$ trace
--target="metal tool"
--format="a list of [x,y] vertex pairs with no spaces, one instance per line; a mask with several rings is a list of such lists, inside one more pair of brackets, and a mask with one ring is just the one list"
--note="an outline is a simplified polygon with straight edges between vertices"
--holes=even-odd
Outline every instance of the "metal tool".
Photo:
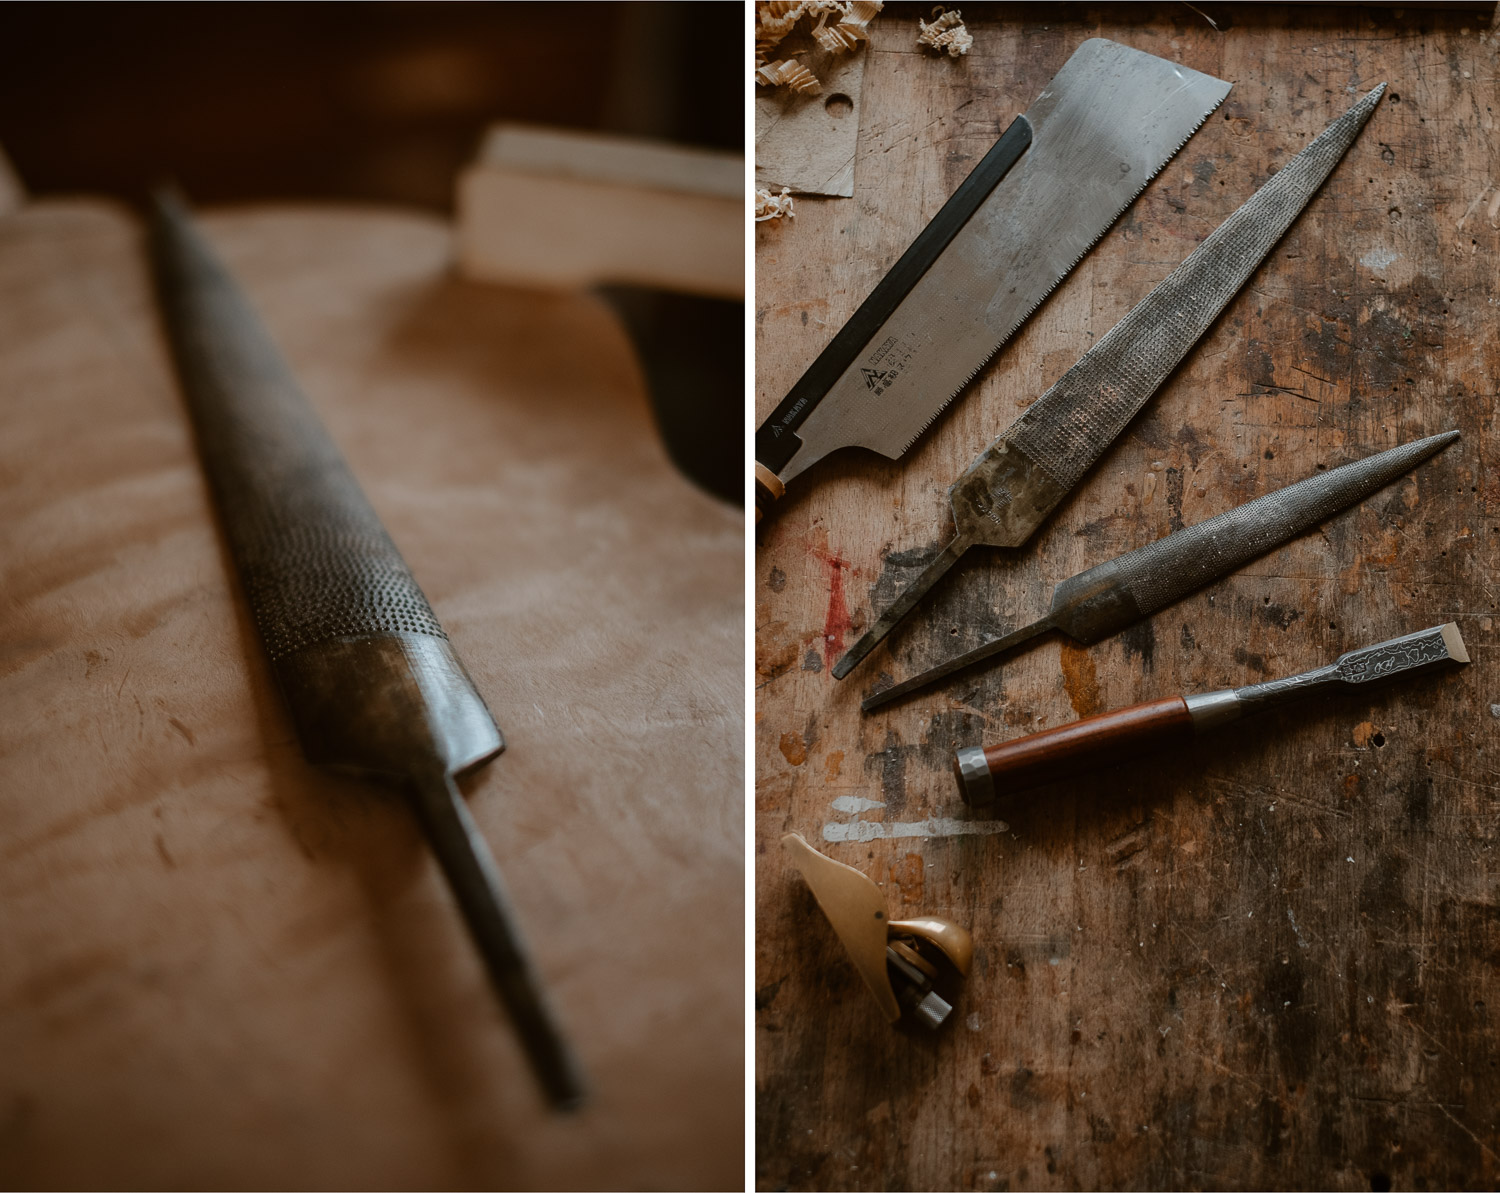
[[1188,741],[1247,715],[1269,709],[1316,691],[1360,688],[1379,680],[1470,662],[1456,623],[1450,623],[1343,654],[1333,664],[1289,678],[1196,695],[1178,696],[1096,716],[990,747],[970,747],[957,751],[953,768],[962,797],[970,805],[986,805],[1002,793],[1009,794]]
[[573,1106],[582,1096],[582,1078],[523,946],[498,869],[455,784],[454,776],[494,758],[504,747],[502,736],[405,563],[244,295],[177,199],[159,195],[153,209],[152,248],[165,324],[220,518],[262,642],[307,758],[313,763],[405,785],[492,980],[515,1024],[522,1044],[548,1096],[559,1106]]
[[884,898],[875,883],[863,874],[816,851],[797,833],[782,837],[783,848],[789,852],[881,1010],[892,1024],[899,1022],[904,1011],[928,1028],[935,1029],[945,1021],[953,1007],[933,989],[940,976],[939,959],[945,959],[960,976],[967,976],[972,959],[972,940],[968,931],[950,921],[932,916],[900,921],[887,921]]
[[1024,543],[1142,408],[1253,273],[1352,144],[1386,89],[1381,83],[1286,164],[989,446],[948,491],[957,533],[833,669],[833,677],[842,678],[875,647],[972,545],[1016,548]]
[[1047,616],[866,698],[861,706],[866,712],[1055,629],[1084,645],[1096,643],[1249,562],[1375,492],[1459,438],[1456,430],[1406,444],[1312,477],[1256,499],[1064,580],[1055,589]]
[[897,459],[1048,295],[1222,101],[1231,84],[1101,38],[1080,45],[1024,115],[1019,115],[760,427],[755,443],[757,516],[784,492],[785,484],[838,447],[860,446]]

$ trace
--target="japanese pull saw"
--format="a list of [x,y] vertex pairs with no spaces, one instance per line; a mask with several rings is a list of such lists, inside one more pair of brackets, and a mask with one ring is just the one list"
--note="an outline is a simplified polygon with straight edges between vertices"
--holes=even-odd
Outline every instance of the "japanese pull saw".
[[754,448],[757,519],[793,478],[834,450],[855,445],[897,459],[1053,290],[1222,101],[1231,84],[1105,39],[1090,39],[1077,49],[1024,114],[1019,115],[758,429]]
[[545,1093],[559,1107],[572,1107],[582,1096],[581,1074],[519,935],[500,872],[455,783],[455,775],[486,763],[505,748],[501,734],[427,601],[346,463],[245,296],[180,202],[159,195],[152,217],[152,249],[163,320],[220,520],[260,638],[304,753],[311,763],[404,785],[496,991],[516,1026],[518,1038]]
[[948,490],[956,534],[831,671],[841,680],[877,645],[972,545],[1019,548],[1120,434],[1193,347],[1273,248],[1354,142],[1385,90],[1383,82],[1324,130],[1228,218],[980,455]]

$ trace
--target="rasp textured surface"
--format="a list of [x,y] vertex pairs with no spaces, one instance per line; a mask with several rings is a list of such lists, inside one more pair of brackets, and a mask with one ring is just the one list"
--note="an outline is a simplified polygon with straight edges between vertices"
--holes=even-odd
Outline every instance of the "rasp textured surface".
[[1160,539],[1116,560],[1121,584],[1134,599],[1142,615],[1153,613],[1204,585],[1236,569],[1375,492],[1457,438],[1452,432],[1411,443],[1288,486]]
[[1384,83],[1370,92],[1290,161],[1119,322],[990,447],[1007,442],[1037,463],[1064,489],[1073,487],[1176,367],[1270,251],[1350,147],[1385,91]]
[[163,301],[171,310],[184,386],[221,515],[261,639],[273,663],[305,647],[339,637],[400,632],[446,637],[428,602],[337,449],[243,295],[198,233],[181,219],[161,220],[155,245],[163,279]]

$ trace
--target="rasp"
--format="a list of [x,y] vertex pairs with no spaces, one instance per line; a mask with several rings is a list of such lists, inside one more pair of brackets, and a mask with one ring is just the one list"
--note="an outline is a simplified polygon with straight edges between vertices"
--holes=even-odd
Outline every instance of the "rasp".
[[1077,483],[1174,370],[1272,249],[1355,140],[1386,87],[1382,83],[1323,131],[1219,227],[995,440],[948,490],[956,534],[831,671],[840,680],[875,647],[972,545],[1018,548]]
[[455,775],[488,761],[504,749],[503,738],[418,585],[244,294],[176,198],[159,195],[153,206],[152,251],[165,326],[221,521],[253,618],[306,757],[314,763],[404,785],[497,991],[508,1009],[528,1057],[548,1096],[560,1107],[575,1104],[583,1092],[580,1074],[519,935],[499,870],[455,783]]
[[755,446],[757,517],[800,472],[839,447],[860,446],[897,459],[1065,276],[1222,101],[1231,84],[1101,38],[1080,45],[1023,116],[1019,115],[758,429]]
[[1382,488],[1460,437],[1455,430],[1406,444],[1314,476],[1251,501],[1064,580],[1055,589],[1047,616],[864,699],[862,709],[870,710],[1056,629],[1084,646],[1098,642],[1268,552]]
[[1450,623],[1342,654],[1334,663],[1303,674],[1237,688],[1163,699],[1100,715],[989,747],[969,747],[956,752],[954,771],[964,802],[975,806],[1061,778],[1164,749],[1183,746],[1198,735],[1315,692],[1360,689],[1376,681],[1469,663],[1469,658],[1456,624]]

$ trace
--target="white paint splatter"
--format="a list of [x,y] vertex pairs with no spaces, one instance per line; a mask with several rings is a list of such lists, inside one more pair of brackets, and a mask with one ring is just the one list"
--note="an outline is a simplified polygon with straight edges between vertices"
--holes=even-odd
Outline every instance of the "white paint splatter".
[[1398,259],[1399,254],[1384,248],[1378,248],[1372,250],[1360,259],[1361,264],[1377,273],[1382,272]]
[[845,795],[835,798],[830,805],[837,811],[852,815],[856,815],[866,811],[881,808],[885,806],[883,802],[870,800],[862,797]]
[[1296,921],[1293,912],[1291,908],[1286,908],[1286,914],[1287,918],[1290,923],[1297,938],[1297,943],[1300,948],[1306,949],[1308,946]]
[[915,822],[893,822],[859,821],[848,823],[829,823],[824,826],[822,839],[832,842],[862,842],[879,839],[944,837],[968,835],[993,835],[1009,832],[1009,825],[1002,821],[968,821],[949,818],[934,818]]
[[972,1032],[977,1032],[981,1030],[982,1025],[980,1017],[977,1013],[971,1013],[965,1020],[967,1029]]

